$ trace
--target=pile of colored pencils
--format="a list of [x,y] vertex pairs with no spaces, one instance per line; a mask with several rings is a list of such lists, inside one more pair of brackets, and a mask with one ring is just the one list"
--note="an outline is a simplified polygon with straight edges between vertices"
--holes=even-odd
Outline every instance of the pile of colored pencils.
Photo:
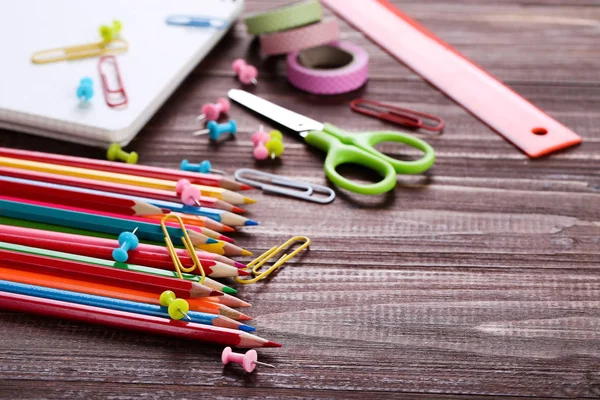
[[[252,319],[236,308],[251,306],[235,296],[236,290],[214,279],[249,275],[244,265],[228,257],[252,255],[248,251],[233,244],[234,240],[225,235],[239,226],[258,225],[253,221],[238,214],[245,212],[239,205],[255,202],[238,192],[251,188],[220,175],[206,174],[4,148],[0,148],[0,308],[130,329],[246,348],[281,346],[276,343],[251,334],[256,329],[244,322]],[[121,246],[118,238],[122,232],[135,232],[141,243],[127,252],[127,264],[113,261],[113,251]],[[176,189],[179,179],[186,179],[202,192],[195,206],[184,205]],[[161,294],[166,291],[187,302],[185,311],[177,308],[185,318],[175,320],[170,305],[161,302]],[[199,267],[182,244],[186,233],[196,250]],[[178,215],[185,224],[185,233],[175,219],[162,220],[168,214]],[[173,262],[172,253],[176,254],[181,264],[189,273],[180,273]],[[166,245],[165,231],[176,246],[171,252]]]

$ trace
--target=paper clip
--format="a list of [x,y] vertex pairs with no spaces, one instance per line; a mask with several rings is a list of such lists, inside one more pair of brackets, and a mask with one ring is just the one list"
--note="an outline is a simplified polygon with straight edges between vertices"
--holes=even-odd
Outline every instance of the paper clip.
[[[365,99],[355,99],[350,104],[350,108],[354,111],[366,115],[395,123],[401,125],[413,128],[419,128],[435,132],[440,132],[444,129],[445,123],[442,118],[428,114],[402,108],[387,104]],[[432,124],[427,122],[435,122]]]
[[[275,246],[248,264],[247,265],[247,269],[251,269],[254,278],[250,279],[242,279],[238,277],[235,278],[236,281],[243,284],[250,284],[266,278],[286,262],[297,255],[301,251],[309,246],[311,242],[309,238],[302,236],[295,236],[279,246]],[[268,261],[282,252],[284,252],[287,248],[300,241],[304,242],[301,246],[289,254],[285,254],[278,259],[273,265],[263,272],[259,272],[260,268]]]
[[169,25],[183,26],[198,27],[211,27],[217,29],[224,29],[227,25],[228,21],[227,20],[215,18],[198,16],[177,15],[173,15],[166,18],[166,23]]
[[[320,185],[297,181],[284,177],[256,170],[243,168],[235,171],[234,176],[236,180],[262,190],[266,193],[278,194],[306,200],[318,203],[325,204],[332,202],[336,196],[334,191],[327,187]],[[312,194],[319,193],[327,195],[327,197],[317,197]],[[286,188],[302,189],[304,191],[298,190],[291,190]]]
[[[127,105],[128,101],[127,95],[125,91],[121,76],[115,56],[111,55],[103,56],[98,60],[98,70],[101,77],[105,101],[109,107],[118,107]],[[117,85],[116,89],[111,89],[107,72],[112,69],[111,73]]]
[[125,40],[119,39],[108,42],[104,42],[104,41],[67,47],[42,50],[33,53],[31,60],[34,64],[40,64],[51,63],[66,60],[72,60],[111,54],[120,54],[126,52],[128,49],[128,44]]
[[[193,244],[190,239],[186,228],[182,220],[178,215],[170,214],[166,214],[161,220],[161,227],[165,237],[165,241],[167,248],[175,267],[177,273],[180,279],[183,279],[182,272],[188,273],[192,273],[196,268],[200,270],[201,276],[199,283],[203,283],[206,277],[205,272],[199,260]],[[166,221],[170,218],[175,218],[179,224],[183,233],[181,240],[194,264],[192,267],[185,268],[177,255],[177,253],[169,234],[166,224]]]

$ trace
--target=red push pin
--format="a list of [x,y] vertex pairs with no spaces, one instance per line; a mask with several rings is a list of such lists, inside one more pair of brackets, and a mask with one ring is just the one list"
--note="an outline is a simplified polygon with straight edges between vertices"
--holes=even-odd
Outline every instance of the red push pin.
[[238,363],[242,365],[245,371],[250,373],[255,369],[256,365],[260,365],[272,368],[276,368],[273,365],[257,361],[258,356],[256,350],[250,350],[244,354],[240,353],[234,353],[230,347],[226,347],[223,351],[222,356],[222,363],[226,365],[230,362]]
[[180,179],[176,185],[176,191],[180,196],[182,203],[189,206],[193,206],[195,205],[200,207],[201,205],[199,201],[201,196],[201,192],[198,188],[191,184],[190,180],[184,179]]
[[251,84],[257,85],[257,80],[258,72],[256,68],[252,65],[248,65],[245,60],[241,59],[237,59],[233,62],[232,67],[241,83],[246,85]]
[[216,103],[207,103],[202,106],[201,110],[201,114],[197,118],[198,121],[202,121],[206,119],[208,121],[213,121],[217,120],[222,113],[227,113],[230,108],[230,103],[228,99],[224,98],[219,98]]

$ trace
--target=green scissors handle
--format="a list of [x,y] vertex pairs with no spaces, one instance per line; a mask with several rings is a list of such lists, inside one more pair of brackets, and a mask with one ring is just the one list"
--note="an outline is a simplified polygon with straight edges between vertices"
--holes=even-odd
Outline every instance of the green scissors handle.
[[[390,191],[395,187],[397,174],[419,174],[429,169],[435,161],[435,152],[429,144],[418,138],[407,134],[391,131],[383,131],[358,134],[350,134],[330,124],[325,123],[322,131],[309,131],[305,138],[307,143],[328,153],[323,167],[327,176],[335,185],[360,194],[373,195],[381,194]],[[338,166],[347,163],[358,164],[377,172],[384,178],[380,181],[372,184],[362,184],[354,182],[340,175],[336,170]],[[382,153],[373,147],[381,142],[399,142],[423,151],[424,155],[421,159],[412,161],[397,160]]]

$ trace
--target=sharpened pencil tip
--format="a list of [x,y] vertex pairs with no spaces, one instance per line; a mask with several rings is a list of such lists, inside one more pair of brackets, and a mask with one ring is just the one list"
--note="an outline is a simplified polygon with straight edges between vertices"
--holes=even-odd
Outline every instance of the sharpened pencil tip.
[[252,317],[249,316],[245,314],[241,313],[240,314],[238,318],[239,321],[248,321],[252,320]]
[[224,287],[221,289],[223,293],[233,295],[238,293],[238,291],[236,289],[228,287]]
[[248,267],[244,264],[236,261],[234,261],[234,266],[237,268],[243,268],[241,269]]
[[211,238],[207,238],[205,244],[214,244],[219,243],[219,241],[215,239]]
[[241,255],[242,256],[252,256],[253,253],[247,250],[243,249],[242,248]]
[[278,343],[271,341],[269,341],[262,346],[264,347],[282,347],[282,345]]
[[256,328],[252,326],[244,324],[243,324],[239,326],[239,329],[246,332],[255,332],[256,330]]
[[250,274],[250,272],[245,270],[239,269],[238,272],[238,276],[249,276]]
[[256,200],[246,197],[244,197],[243,202],[244,200],[244,204],[252,204],[256,203]]
[[255,221],[249,219],[249,220],[246,221],[244,225],[247,226],[254,226],[259,225],[259,223]]
[[214,290],[210,292],[209,297],[214,296],[223,296],[224,294],[223,292],[215,290]]
[[224,235],[219,235],[219,240],[224,241],[230,243],[234,243],[234,240]]
[[237,213],[245,213],[245,210],[242,208],[235,206],[232,207],[232,212]]
[[229,226],[225,225],[223,225],[222,228],[221,228],[223,232],[234,232],[237,231],[233,228]]
[[242,184],[240,188],[240,190],[250,190],[255,189],[251,186],[246,184]]

